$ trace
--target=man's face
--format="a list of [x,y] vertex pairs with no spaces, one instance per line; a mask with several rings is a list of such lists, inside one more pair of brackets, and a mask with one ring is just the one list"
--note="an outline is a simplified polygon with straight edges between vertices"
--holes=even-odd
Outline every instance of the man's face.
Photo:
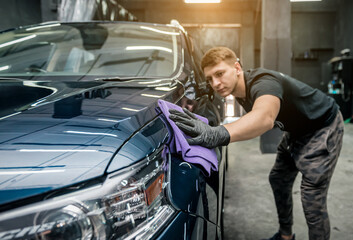
[[225,97],[231,94],[234,94],[236,85],[237,85],[239,79],[236,73],[237,73],[237,68],[236,70],[235,64],[232,66],[224,61],[223,61],[218,64],[214,66],[208,66],[204,68],[204,72],[206,79],[214,90],[216,92],[222,97]]

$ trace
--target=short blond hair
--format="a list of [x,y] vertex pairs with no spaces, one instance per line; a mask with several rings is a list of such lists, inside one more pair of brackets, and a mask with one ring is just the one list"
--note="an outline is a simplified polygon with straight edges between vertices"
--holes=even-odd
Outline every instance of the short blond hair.
[[235,63],[238,59],[235,53],[230,49],[226,47],[215,47],[210,49],[206,52],[202,58],[201,63],[202,71],[206,67],[210,66],[214,66],[218,64],[223,61],[231,65]]

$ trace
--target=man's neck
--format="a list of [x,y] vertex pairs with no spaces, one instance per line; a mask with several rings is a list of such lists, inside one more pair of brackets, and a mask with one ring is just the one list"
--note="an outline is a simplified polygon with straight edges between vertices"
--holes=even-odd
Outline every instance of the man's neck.
[[232,94],[233,96],[237,98],[242,98],[243,100],[246,96],[246,88],[245,83],[244,72],[241,72],[239,76],[237,77],[239,78],[238,81],[237,85],[236,85],[234,90]]

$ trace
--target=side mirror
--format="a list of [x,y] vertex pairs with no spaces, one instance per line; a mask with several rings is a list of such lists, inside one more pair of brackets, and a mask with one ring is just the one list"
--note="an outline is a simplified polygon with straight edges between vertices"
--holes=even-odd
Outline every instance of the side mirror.
[[213,101],[215,96],[214,95],[214,91],[212,87],[211,87],[209,83],[205,82],[201,82],[203,83],[198,84],[196,91],[197,92],[197,96],[200,97],[204,95],[208,95],[208,99],[211,101]]
[[191,71],[189,78],[189,81],[186,82],[185,87],[185,96],[190,99],[197,99],[202,97],[203,96],[207,95],[208,99],[211,101],[213,101],[215,96],[214,95],[214,91],[212,87],[211,87],[209,83],[203,80],[203,81],[196,82],[195,78],[194,71]]

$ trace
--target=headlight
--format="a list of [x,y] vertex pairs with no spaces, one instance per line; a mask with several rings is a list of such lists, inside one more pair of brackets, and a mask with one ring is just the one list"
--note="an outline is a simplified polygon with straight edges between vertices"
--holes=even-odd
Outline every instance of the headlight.
[[166,178],[159,152],[153,161],[144,160],[129,168],[114,174],[109,175],[103,183],[73,193],[67,194],[37,203],[1,213],[0,218],[0,239],[39,239],[43,240],[95,239],[150,239],[171,217],[175,211],[167,202],[164,196],[166,182]]

